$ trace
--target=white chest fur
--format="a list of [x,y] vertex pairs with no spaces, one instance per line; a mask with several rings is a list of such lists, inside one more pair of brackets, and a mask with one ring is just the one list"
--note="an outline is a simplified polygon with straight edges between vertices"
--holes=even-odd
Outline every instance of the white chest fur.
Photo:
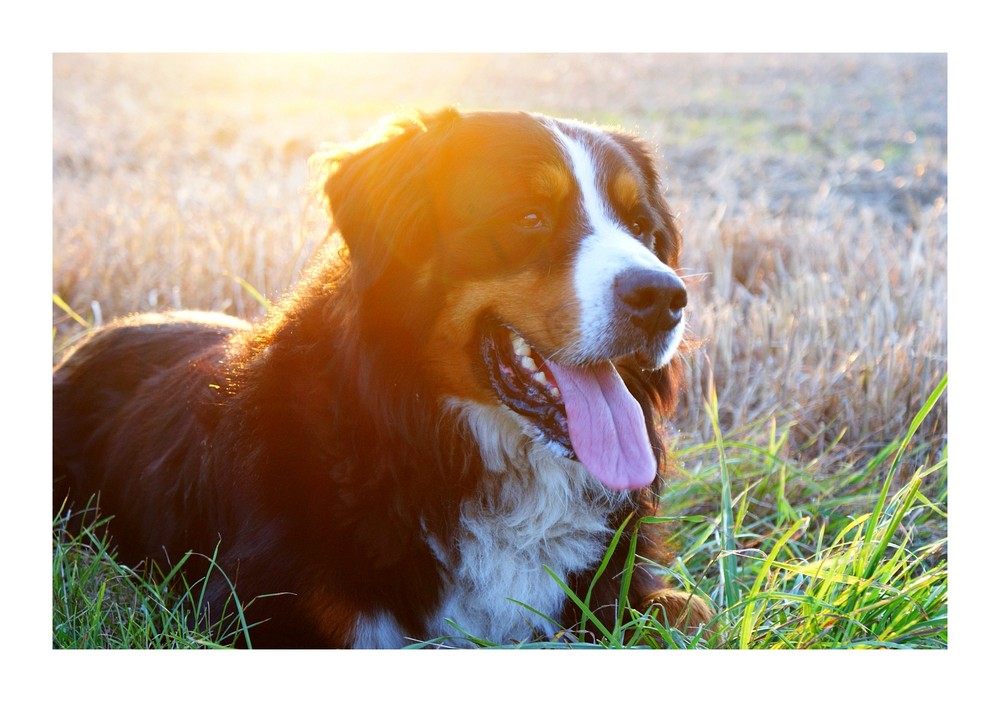
[[[592,567],[603,557],[610,530],[608,516],[623,495],[606,491],[578,462],[559,457],[540,442],[528,439],[518,417],[506,409],[464,403],[458,410],[479,443],[487,471],[483,493],[463,504],[460,527],[451,544],[442,544],[427,536],[448,576],[440,609],[428,623],[432,636],[452,636],[459,633],[444,620],[451,619],[468,634],[502,644],[529,638],[535,631],[552,635],[567,598],[561,586],[542,566],[546,566],[564,583],[569,575]],[[460,639],[449,642],[461,645]]]

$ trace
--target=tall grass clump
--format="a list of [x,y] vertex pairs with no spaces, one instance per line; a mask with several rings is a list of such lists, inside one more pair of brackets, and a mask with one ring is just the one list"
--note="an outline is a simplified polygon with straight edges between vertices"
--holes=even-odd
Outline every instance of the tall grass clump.
[[[907,432],[870,458],[841,465],[835,474],[820,470],[821,458],[802,464],[784,458],[781,451],[790,434],[771,429],[769,443],[758,445],[717,433],[715,442],[679,450],[687,469],[664,500],[671,510],[680,510],[687,546],[669,571],[689,587],[697,587],[719,607],[711,645],[729,648],[941,648],[947,647],[947,445],[934,449],[913,442],[945,391],[947,378],[940,382],[909,425]],[[704,502],[705,489],[720,499],[712,509]],[[716,409],[710,405],[706,410],[714,418]]]

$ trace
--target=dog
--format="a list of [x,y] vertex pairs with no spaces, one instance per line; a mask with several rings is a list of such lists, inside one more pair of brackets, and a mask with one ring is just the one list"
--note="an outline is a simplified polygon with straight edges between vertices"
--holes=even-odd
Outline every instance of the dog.
[[[656,611],[675,627],[694,630],[713,616],[703,600],[667,586],[646,563],[665,560],[664,540],[642,516],[654,515],[668,458],[658,431],[680,392],[679,352],[684,342],[687,290],[677,271],[682,237],[662,193],[649,146],[623,132],[522,112],[462,112],[451,108],[390,119],[362,142],[315,156],[334,225],[298,284],[255,325],[216,313],[180,311],[127,317],[100,328],[69,351],[53,370],[54,503],[97,495],[122,560],[170,565],[188,553],[217,555],[206,588],[206,616],[218,620],[234,590],[255,624],[238,642],[256,647],[393,648],[428,640],[443,646],[467,646],[475,637],[508,644],[612,625],[624,605]],[[205,576],[196,564],[207,559],[189,558],[185,565],[192,578]],[[566,588],[588,602],[592,616],[584,616]],[[634,570],[627,569],[633,537],[639,553]]]

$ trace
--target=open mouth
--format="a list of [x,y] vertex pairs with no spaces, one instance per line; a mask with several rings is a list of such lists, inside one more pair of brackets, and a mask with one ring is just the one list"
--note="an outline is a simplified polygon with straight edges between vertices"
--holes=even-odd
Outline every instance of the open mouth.
[[545,361],[518,333],[504,326],[497,325],[482,337],[482,354],[491,383],[500,400],[511,409],[529,420],[549,439],[562,449],[569,458],[577,458],[570,438],[565,406],[562,399],[562,394],[552,377]]
[[544,357],[516,331],[505,325],[495,323],[488,325],[481,338],[481,353],[493,390],[502,403],[526,419],[547,439],[555,452],[577,460],[606,487],[616,490],[636,489],[650,484],[655,476],[656,466],[640,405],[629,392],[613,363],[607,360],[584,366],[562,366]]

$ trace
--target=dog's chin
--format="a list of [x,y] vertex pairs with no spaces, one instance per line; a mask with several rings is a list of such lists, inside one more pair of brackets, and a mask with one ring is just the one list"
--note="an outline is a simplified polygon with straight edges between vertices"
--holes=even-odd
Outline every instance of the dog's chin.
[[686,319],[682,316],[679,322],[672,329],[650,336],[640,333],[634,329],[626,328],[616,335],[617,343],[609,343],[612,356],[620,366],[626,365],[637,370],[654,371],[664,368],[675,358],[680,349],[683,339]]

